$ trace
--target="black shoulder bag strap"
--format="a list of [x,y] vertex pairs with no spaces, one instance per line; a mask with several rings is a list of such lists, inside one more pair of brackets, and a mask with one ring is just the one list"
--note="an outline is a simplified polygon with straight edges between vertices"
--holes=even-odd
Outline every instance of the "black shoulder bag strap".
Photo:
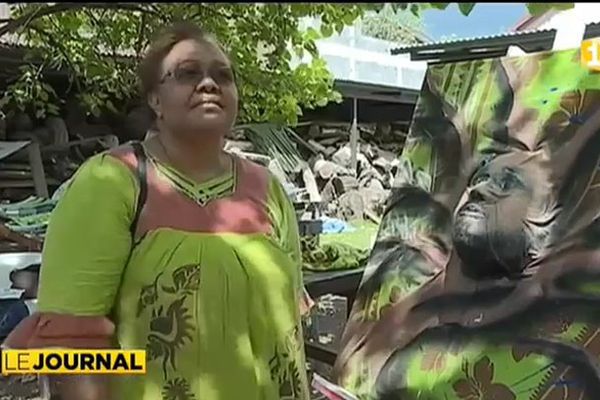
[[130,230],[132,237],[134,237],[140,215],[147,198],[147,156],[141,142],[137,141],[130,142],[137,160],[136,174],[139,186],[139,191],[137,199],[135,214],[130,226]]

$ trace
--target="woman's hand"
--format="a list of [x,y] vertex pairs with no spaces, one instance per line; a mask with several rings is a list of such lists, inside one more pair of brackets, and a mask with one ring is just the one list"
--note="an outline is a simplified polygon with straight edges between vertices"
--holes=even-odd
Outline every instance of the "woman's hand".
[[68,376],[54,377],[50,378],[52,382],[52,386],[56,386],[59,395],[61,400],[112,400],[110,396],[109,377],[105,376],[74,375]]
[[315,304],[314,302],[307,291],[303,286],[303,289],[300,298],[300,305],[299,303],[301,317],[303,318],[307,317],[310,312],[314,306]]

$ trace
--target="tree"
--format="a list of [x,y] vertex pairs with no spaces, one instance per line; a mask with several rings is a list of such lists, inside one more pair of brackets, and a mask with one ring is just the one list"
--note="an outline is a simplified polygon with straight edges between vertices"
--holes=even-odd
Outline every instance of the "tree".
[[398,43],[398,44],[407,45],[421,43],[426,36],[424,24],[419,16],[414,14],[407,9],[395,9],[388,3],[379,11],[373,11],[364,15],[361,22],[361,31],[365,35]]
[[[530,15],[534,16],[542,14],[551,9],[562,10],[570,9],[574,7],[574,3],[526,3],[526,6]],[[403,3],[406,4],[410,4],[409,8],[414,14],[418,15],[421,10],[431,8],[442,10],[446,9],[451,3]],[[457,3],[460,11],[463,15],[468,16],[477,3]]]
[[[383,3],[328,4],[324,3],[244,3],[195,4],[167,3],[16,3],[11,5],[12,17],[0,27],[0,37],[11,32],[20,35],[31,47],[16,79],[8,86],[0,103],[0,107],[7,112],[26,110],[39,118],[58,113],[62,102],[69,92],[76,93],[81,103],[92,113],[97,114],[106,108],[115,112],[137,93],[135,70],[136,58],[147,45],[150,37],[157,29],[171,21],[184,19],[197,22],[215,35],[228,51],[236,67],[240,92],[240,122],[265,121],[295,123],[300,112],[300,106],[310,108],[341,100],[341,96],[333,90],[333,79],[323,59],[319,57],[315,41],[341,31],[345,26],[353,24],[365,11],[382,9]],[[44,79],[46,71],[59,69],[67,70],[70,84],[67,93],[58,93]],[[407,9],[418,15],[419,10],[426,6],[443,9],[450,3],[392,3],[393,10]],[[299,23],[303,17],[320,17],[321,25],[319,31],[314,29],[300,30]],[[301,60],[305,53],[311,56],[311,60],[293,67],[289,64],[294,54]],[[472,3],[460,3],[461,11],[470,12]],[[547,5],[537,5],[535,12],[541,12]],[[565,6],[560,3],[546,3],[552,5]]]
[[[154,4],[92,3],[84,6],[80,3],[57,3],[53,5],[31,3],[15,5],[12,9],[14,19],[8,23],[32,48],[17,80],[8,87],[4,97],[5,106],[8,110],[27,109],[38,117],[57,113],[62,95],[57,94],[43,79],[44,72],[50,69],[67,69],[71,84],[70,91],[75,93],[90,112],[97,114],[107,108],[114,111],[136,93],[135,58],[126,56],[140,54],[155,31],[169,22],[176,20],[194,20],[214,34],[228,51],[237,70],[241,102],[240,121],[276,121],[295,122],[300,106],[311,107],[324,105],[341,97],[332,90],[333,79],[324,61],[318,57],[315,40],[341,30],[347,24],[351,24],[361,13],[360,6],[317,4],[220,4],[216,5],[196,4]],[[321,16],[322,23],[320,32],[313,30],[302,32],[297,27],[302,16]],[[292,68],[290,62],[293,53],[302,59],[305,52],[313,56],[311,61]]]

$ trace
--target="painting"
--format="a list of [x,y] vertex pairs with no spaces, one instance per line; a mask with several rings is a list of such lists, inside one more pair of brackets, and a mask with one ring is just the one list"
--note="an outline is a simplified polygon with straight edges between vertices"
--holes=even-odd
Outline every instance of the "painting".
[[334,369],[335,382],[362,400],[574,400],[599,398],[600,387],[600,75],[581,66],[578,49],[521,56],[434,65],[428,69],[405,148],[394,192],[388,204],[342,339],[342,346]]

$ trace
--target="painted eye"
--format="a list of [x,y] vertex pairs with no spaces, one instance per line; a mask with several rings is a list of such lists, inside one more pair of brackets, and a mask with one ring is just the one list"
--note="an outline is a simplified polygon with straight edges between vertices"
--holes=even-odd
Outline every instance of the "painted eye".
[[474,186],[478,184],[486,181],[490,179],[490,176],[486,169],[487,166],[489,165],[493,158],[493,156],[484,156],[479,163],[477,168],[471,177],[470,182],[470,186]]
[[510,189],[514,187],[514,182],[510,176],[505,176],[501,178],[500,178],[498,182],[497,183],[498,188],[503,191],[511,190]]
[[480,163],[480,168],[483,167],[487,166],[490,162],[491,161],[491,157],[485,157],[485,159],[484,157]]
[[521,179],[517,173],[513,170],[509,168],[505,168],[502,173],[497,176],[495,180],[496,187],[502,191],[507,191],[512,190],[518,187],[522,187],[523,183]]
[[483,183],[489,180],[490,179],[490,175],[488,173],[484,172],[479,172],[481,173],[477,173],[472,177],[470,186],[475,186],[479,184]]

